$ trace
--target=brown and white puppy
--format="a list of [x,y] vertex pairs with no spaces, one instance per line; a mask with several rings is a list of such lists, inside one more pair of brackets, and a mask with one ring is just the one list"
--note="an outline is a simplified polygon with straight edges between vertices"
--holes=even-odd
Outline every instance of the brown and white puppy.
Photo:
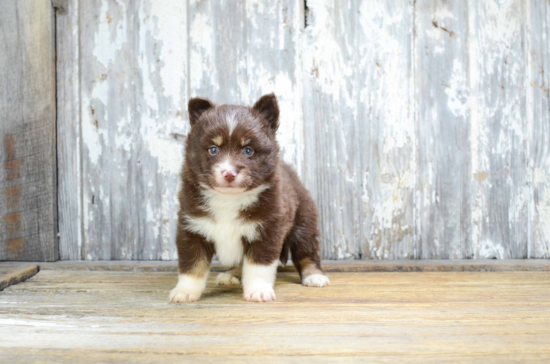
[[186,141],[185,160],[181,176],[182,186],[179,196],[180,206],[176,243],[179,261],[179,281],[169,295],[170,302],[192,302],[198,300],[205,288],[212,257],[215,253],[222,264],[234,267],[229,272],[218,274],[217,284],[238,284],[242,281],[245,300],[262,302],[275,300],[275,294],[273,289],[279,259],[286,264],[289,252],[305,286],[323,287],[329,284],[328,278],[321,272],[317,224],[318,216],[315,204],[291,167],[279,160],[279,147],[276,140],[276,131],[279,125],[279,111],[275,95],[269,94],[259,99],[253,107],[230,105],[215,105],[207,99],[194,98],[189,101],[189,114],[191,129]]

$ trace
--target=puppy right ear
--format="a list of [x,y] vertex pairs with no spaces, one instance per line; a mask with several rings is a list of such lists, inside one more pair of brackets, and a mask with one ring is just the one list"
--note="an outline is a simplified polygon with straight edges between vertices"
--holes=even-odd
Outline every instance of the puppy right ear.
[[205,98],[191,98],[188,105],[189,119],[192,127],[200,118],[203,113],[215,106],[211,101]]

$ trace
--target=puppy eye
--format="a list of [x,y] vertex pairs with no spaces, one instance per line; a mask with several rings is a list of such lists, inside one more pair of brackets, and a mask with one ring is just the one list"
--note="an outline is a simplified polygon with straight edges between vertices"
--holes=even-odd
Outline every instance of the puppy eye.
[[244,154],[248,156],[250,156],[254,153],[253,149],[249,147],[245,147],[244,149],[243,147]]
[[211,155],[215,155],[218,154],[219,150],[220,149],[216,146],[213,146],[209,148],[209,152]]

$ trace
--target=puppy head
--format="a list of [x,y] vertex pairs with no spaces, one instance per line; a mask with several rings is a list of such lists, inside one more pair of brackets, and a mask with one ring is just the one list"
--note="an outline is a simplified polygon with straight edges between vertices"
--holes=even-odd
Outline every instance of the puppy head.
[[275,94],[269,94],[260,98],[253,107],[230,105],[217,106],[207,99],[199,98],[192,98],[189,102],[189,119],[192,127],[186,142],[186,162],[198,182],[221,193],[236,194],[252,189],[265,183],[272,177],[277,164],[279,148],[275,138],[275,133],[278,127],[279,111]]

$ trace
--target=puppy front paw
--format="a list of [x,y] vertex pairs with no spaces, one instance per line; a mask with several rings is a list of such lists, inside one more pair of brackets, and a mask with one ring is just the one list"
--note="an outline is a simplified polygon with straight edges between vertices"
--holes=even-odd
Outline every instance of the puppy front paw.
[[178,278],[178,283],[174,289],[172,289],[169,295],[169,301],[173,303],[179,303],[194,302],[198,300],[201,296],[205,288],[208,273],[201,277],[197,277],[185,274],[180,274]]
[[308,276],[303,279],[302,283],[304,286],[313,287],[320,287],[329,286],[330,284],[329,278],[322,274],[313,274]]
[[260,302],[267,302],[275,300],[276,298],[273,288],[268,284],[264,284],[260,285],[257,285],[249,288],[245,288],[243,297],[247,301]]
[[172,289],[169,295],[169,301],[172,303],[182,303],[193,302],[198,301],[201,296],[203,291],[197,292],[198,291],[187,290],[183,287],[176,286],[174,289]]
[[221,285],[238,285],[240,284],[240,280],[236,277],[228,273],[219,273],[216,279],[216,284]]

